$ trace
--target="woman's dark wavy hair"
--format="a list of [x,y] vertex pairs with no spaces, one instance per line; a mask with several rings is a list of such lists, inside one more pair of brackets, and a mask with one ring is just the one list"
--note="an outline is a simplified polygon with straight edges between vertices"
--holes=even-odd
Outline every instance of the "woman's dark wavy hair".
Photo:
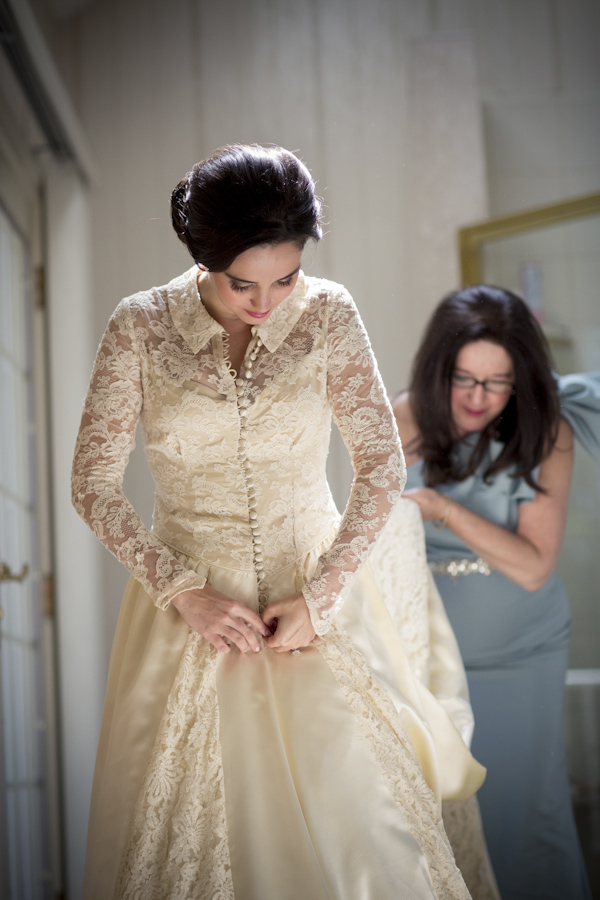
[[315,185],[308,169],[294,154],[278,146],[269,146],[236,144],[221,148],[207,158],[197,163],[173,191],[171,197],[172,222],[177,235],[187,247],[195,262],[215,272],[224,272],[239,254],[256,245],[269,245],[292,241],[303,247],[308,239],[319,240],[322,234],[320,224],[321,202],[315,194]]
[[[560,406],[547,343],[536,320],[523,300],[508,290],[488,285],[479,285],[448,294],[433,313],[414,361],[410,387],[410,404],[419,432],[418,449],[424,460],[426,484],[431,487],[468,478],[481,465],[492,438],[504,443],[501,452],[489,465],[484,476],[486,480],[512,465],[516,466],[513,477],[523,477],[535,490],[542,490],[533,477],[533,472],[552,447],[557,437]],[[513,362],[515,391],[502,411],[481,433],[471,454],[466,470],[458,471],[450,453],[456,440],[450,405],[451,379],[459,351],[467,343],[484,339],[502,346],[509,354]]]

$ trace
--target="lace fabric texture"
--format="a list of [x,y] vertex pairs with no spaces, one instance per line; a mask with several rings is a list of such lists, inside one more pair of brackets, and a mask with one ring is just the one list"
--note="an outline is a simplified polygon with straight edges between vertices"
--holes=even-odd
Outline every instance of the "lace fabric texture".
[[[394,509],[369,559],[369,563],[394,625],[401,638],[412,669],[421,682],[429,688],[449,714],[466,745],[470,745],[473,729],[473,720],[464,668],[438,592],[427,565],[423,524],[418,507],[414,502],[403,499]],[[442,807],[443,822],[458,867],[474,900],[500,900],[485,841],[477,797],[473,795],[465,800],[444,800]]]
[[[190,635],[173,685],[138,799],[121,862],[115,900],[145,900],[149,897],[176,897],[180,900],[209,897],[231,900],[235,897],[229,854],[215,684],[216,652],[197,635]],[[399,714],[348,637],[334,624],[326,636],[315,640],[315,646],[330,668],[358,723],[391,795],[405,817],[409,829],[425,859],[436,897],[440,900],[466,900],[469,896],[445,835],[439,806],[424,777],[415,750],[405,733]]]
[[[334,619],[400,495],[406,473],[393,416],[358,312],[343,287],[320,279],[300,277],[292,294],[255,332],[262,340],[245,389],[243,434],[235,378],[228,360],[226,333],[205,311],[197,293],[195,268],[166,285],[128,298],[117,307],[100,346],[86,400],[73,467],[74,505],[106,547],[122,561],[141,586],[131,603],[154,614],[147,636],[161,652],[147,653],[145,635],[121,635],[122,653],[134,654],[135,685],[119,682],[113,693],[115,709],[105,715],[106,758],[99,759],[96,802],[105,804],[103,822],[111,822],[112,799],[101,796],[105,775],[129,757],[131,736],[114,732],[113,721],[128,729],[118,709],[147,690],[141,673],[150,673],[154,689],[168,657],[169,679],[149,722],[154,743],[135,773],[141,787],[122,818],[130,825],[113,852],[97,858],[121,860],[97,890],[99,866],[91,864],[91,898],[215,898],[227,900],[238,896],[228,803],[227,759],[240,748],[222,738],[222,725],[233,720],[221,712],[217,682],[219,661],[215,650],[194,634],[173,658],[168,605],[178,592],[207,583],[257,608],[259,579],[253,552],[253,534],[258,526],[262,540],[267,601],[303,590],[318,638],[310,650],[333,679],[329,688],[314,675],[313,687],[347,703],[350,744],[362,733],[387,789],[416,844],[406,860],[434,886],[418,895],[465,900],[468,895],[445,838],[440,811],[397,710],[360,653]],[[139,420],[156,493],[153,530],[146,528],[122,493],[122,478]],[[355,476],[349,502],[340,520],[326,481],[325,469],[332,415],[352,457]],[[427,628],[421,622],[409,637],[414,646],[414,666],[426,667]],[[264,698],[273,688],[265,655],[260,654],[266,668],[255,695]],[[253,508],[249,506],[248,466],[242,464],[241,441],[252,473]],[[244,705],[240,716],[254,718],[252,697]],[[337,820],[330,831],[334,844],[340,840]],[[233,666],[235,680],[245,663],[242,657]],[[407,608],[403,627],[410,629],[412,616]],[[394,841],[386,860],[398,858]],[[288,659],[310,663],[306,653]],[[262,742],[260,753],[280,745]],[[325,727],[320,738],[325,747],[330,735]],[[121,659],[111,664],[117,676]]]
[[215,681],[216,653],[210,645],[196,634],[190,634],[163,716],[160,729],[142,786],[124,850],[114,900],[147,900],[152,897],[176,897],[181,900],[205,897],[233,900],[234,896],[229,855],[221,757],[218,732],[219,718]]
[[426,860],[437,899],[445,900],[470,896],[456,863],[444,827],[440,809],[430,788],[425,780],[417,755],[403,728],[401,718],[385,690],[378,684],[365,660],[353,646],[349,638],[334,625],[329,634],[317,643],[318,648],[331,669],[356,716],[359,725],[377,762],[391,795],[407,816],[409,827]]
[[455,855],[456,862],[467,884],[473,900],[501,900],[483,836],[483,828],[477,797],[474,795],[466,800],[444,801],[442,808],[444,825]]
[[428,578],[423,526],[419,509],[415,503],[403,500],[401,509],[396,509],[389,526],[383,529],[370,558],[370,565],[377,574],[377,582],[397,631],[401,636],[413,670],[423,684],[429,685],[431,652],[429,606],[430,583]]
[[[254,567],[246,480],[239,453],[240,413],[236,400],[235,379],[227,358],[225,332],[206,312],[197,293],[195,267],[169,284],[125,299],[115,311],[99,348],[85,405],[73,465],[73,503],[104,545],[130,570],[161,609],[180,591],[205,585],[204,575],[188,570],[177,554],[246,571]],[[310,583],[301,585],[317,634],[325,634],[359,568],[366,559],[405,483],[405,468],[393,417],[359,313],[345,289],[334,283],[301,275],[292,294],[275,310],[267,322],[252,329],[263,341],[248,384],[245,453],[252,467],[267,575],[302,557],[329,532],[338,515],[324,475],[332,413],[350,453],[355,475],[351,495],[332,546],[323,556]],[[126,499],[120,486],[140,419],[147,458],[157,488],[153,530],[149,532]]]

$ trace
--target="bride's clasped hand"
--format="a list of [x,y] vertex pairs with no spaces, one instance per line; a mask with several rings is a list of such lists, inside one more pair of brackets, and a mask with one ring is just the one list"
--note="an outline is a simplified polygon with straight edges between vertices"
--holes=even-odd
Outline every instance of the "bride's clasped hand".
[[266,644],[273,650],[279,653],[300,649],[311,643],[315,636],[308,609],[302,593],[275,602],[265,609],[262,618],[249,608],[208,585],[204,588],[182,592],[173,599],[172,604],[192,630],[210,642],[219,652],[226,653],[234,646],[242,653],[259,652],[261,648],[257,633],[263,637]]

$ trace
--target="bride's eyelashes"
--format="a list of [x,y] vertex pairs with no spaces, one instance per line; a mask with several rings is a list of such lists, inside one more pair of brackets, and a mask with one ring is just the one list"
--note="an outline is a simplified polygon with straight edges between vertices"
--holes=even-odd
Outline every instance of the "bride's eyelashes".
[[[230,281],[230,288],[234,291],[242,293],[250,290],[255,286],[252,284],[248,284],[244,285],[234,281]],[[276,282],[276,287],[289,287],[291,284],[295,273],[287,278]]]

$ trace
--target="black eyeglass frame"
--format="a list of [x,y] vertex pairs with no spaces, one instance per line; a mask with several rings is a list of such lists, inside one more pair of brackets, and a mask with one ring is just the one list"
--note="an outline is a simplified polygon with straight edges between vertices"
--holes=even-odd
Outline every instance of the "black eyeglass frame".
[[[490,379],[478,380],[473,376],[453,374],[451,377],[451,384],[460,389],[470,390],[474,389],[477,385],[481,385],[486,393],[499,394],[508,393],[513,396],[516,391],[514,383],[507,381],[503,381],[500,379]],[[502,385],[501,389],[494,389],[489,387],[490,384]]]

